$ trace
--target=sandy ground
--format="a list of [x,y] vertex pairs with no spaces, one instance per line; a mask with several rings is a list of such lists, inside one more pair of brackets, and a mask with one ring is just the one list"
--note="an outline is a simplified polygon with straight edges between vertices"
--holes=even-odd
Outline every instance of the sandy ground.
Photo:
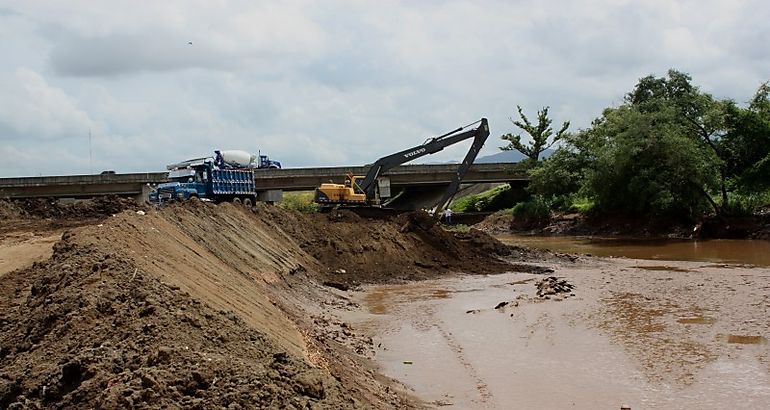
[[41,235],[30,232],[20,233],[16,232],[0,236],[0,276],[12,271],[28,266],[34,263],[46,260],[52,255],[52,248],[54,243],[60,239],[61,234],[47,232]]
[[[635,408],[691,409],[767,408],[770,403],[770,269],[753,267],[690,262],[670,262],[599,258],[582,258],[575,263],[550,263],[556,275],[575,285],[574,297],[537,298],[535,284],[543,275],[519,273],[485,276],[461,276],[412,284],[369,287],[353,296],[363,309],[342,314],[355,327],[374,339],[376,360],[384,373],[405,383],[419,397],[437,407],[472,409],[566,409],[619,408],[622,403]],[[510,302],[506,307],[495,309],[499,302]]]

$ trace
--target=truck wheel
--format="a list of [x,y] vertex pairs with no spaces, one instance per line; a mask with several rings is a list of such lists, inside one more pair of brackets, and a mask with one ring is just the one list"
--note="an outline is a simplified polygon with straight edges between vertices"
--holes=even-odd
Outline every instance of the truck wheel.
[[242,202],[240,198],[237,197],[232,200],[233,204],[240,205],[241,205]]
[[243,201],[243,205],[247,207],[252,207],[253,203],[251,198],[245,198]]

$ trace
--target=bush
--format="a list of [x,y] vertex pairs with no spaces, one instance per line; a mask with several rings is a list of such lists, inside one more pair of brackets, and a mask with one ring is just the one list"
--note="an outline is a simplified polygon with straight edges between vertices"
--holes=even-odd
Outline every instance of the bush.
[[573,195],[568,198],[568,207],[565,209],[570,212],[587,213],[594,209],[595,204],[593,200],[583,196]]
[[542,226],[548,223],[550,219],[550,211],[551,203],[542,196],[534,196],[528,201],[519,203],[513,207],[512,212],[514,219],[514,223],[532,227],[537,226]]
[[727,215],[738,216],[749,216],[754,214],[767,205],[770,204],[770,191],[762,193],[753,193],[745,194],[733,193],[729,195],[727,203],[723,205],[722,212]]
[[284,194],[283,201],[279,203],[280,208],[298,211],[305,213],[309,213],[318,212],[319,208],[318,205],[314,201],[314,192],[288,192]]

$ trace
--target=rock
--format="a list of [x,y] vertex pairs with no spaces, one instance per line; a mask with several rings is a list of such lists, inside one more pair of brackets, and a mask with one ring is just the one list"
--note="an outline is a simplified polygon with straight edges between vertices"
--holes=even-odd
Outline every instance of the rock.
[[338,289],[343,291],[347,291],[350,289],[349,285],[348,285],[344,283],[333,281],[324,281],[322,285]]
[[325,391],[322,377],[321,376],[318,371],[306,371],[295,376],[294,381],[295,381],[294,390],[302,395],[317,399],[323,399],[325,396]]
[[500,309],[508,305],[510,303],[506,301],[504,301],[499,303],[493,308],[496,309]]
[[146,212],[142,210],[138,210],[137,212],[136,210],[136,214],[142,216],[146,215]]

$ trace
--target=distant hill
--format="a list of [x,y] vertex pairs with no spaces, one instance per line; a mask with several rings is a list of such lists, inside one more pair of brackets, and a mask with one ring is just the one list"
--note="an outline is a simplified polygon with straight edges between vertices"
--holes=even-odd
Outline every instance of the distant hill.
[[[495,154],[490,155],[478,158],[473,162],[477,164],[486,163],[518,162],[526,158],[526,156],[515,150],[510,151],[502,151]],[[553,154],[554,150],[548,149],[542,153],[540,158],[543,159],[548,157]]]

